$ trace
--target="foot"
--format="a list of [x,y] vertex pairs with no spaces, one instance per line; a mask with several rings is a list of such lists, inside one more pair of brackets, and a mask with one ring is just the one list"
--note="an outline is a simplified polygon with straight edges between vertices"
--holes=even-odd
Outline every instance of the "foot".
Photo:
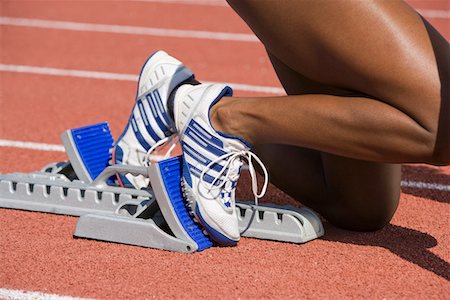
[[210,108],[223,97],[233,95],[230,87],[218,84],[209,84],[191,85],[187,84],[181,86],[176,92],[174,100],[174,118],[183,152],[183,174],[182,183],[185,196],[190,203],[192,211],[197,219],[204,227],[214,241],[221,245],[236,245],[240,238],[240,234],[238,226],[238,218],[235,206],[235,188],[240,175],[240,170],[243,163],[241,157],[246,157],[250,162],[255,155],[249,151],[250,145],[240,137],[232,136],[216,131],[213,127],[210,120]]
[[[172,91],[182,83],[194,77],[193,73],[178,60],[170,56],[165,51],[157,51],[148,59],[142,68],[139,78],[136,101],[127,125],[120,137],[116,142],[112,152],[112,164],[122,164],[140,166],[144,165],[145,158],[148,150],[162,139],[173,134],[175,132],[173,124],[168,114],[167,101]],[[143,176],[123,175],[117,174],[118,181],[121,186],[125,186],[134,187],[138,189],[148,186],[149,180]]]

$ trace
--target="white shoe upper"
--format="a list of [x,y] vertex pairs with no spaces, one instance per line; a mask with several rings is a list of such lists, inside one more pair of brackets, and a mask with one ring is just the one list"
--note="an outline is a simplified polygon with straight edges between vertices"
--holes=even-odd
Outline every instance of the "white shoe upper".
[[183,85],[177,90],[174,103],[174,114],[175,124],[178,131],[184,155],[183,178],[187,197],[194,206],[194,212],[214,240],[220,244],[234,245],[241,238],[238,226],[238,218],[235,206],[235,189],[240,173],[240,169],[243,163],[241,157],[246,157],[251,165],[251,159],[256,156],[249,151],[250,145],[240,138],[227,135],[216,131],[212,126],[209,115],[211,107],[224,96],[231,96],[232,92],[230,87],[218,84],[203,84],[199,85]]
[[[126,128],[116,143],[116,147],[113,150],[113,164],[120,164],[135,165],[139,166],[144,164],[147,151],[156,143],[167,136],[173,134],[175,130],[168,113],[167,104],[167,100],[174,88],[180,84],[193,76],[193,72],[186,67],[178,60],[170,56],[165,51],[156,51],[145,63],[140,74],[137,92],[136,101]],[[123,182],[129,183],[138,189],[148,186],[148,179],[142,176],[134,176],[129,174],[118,178]]]

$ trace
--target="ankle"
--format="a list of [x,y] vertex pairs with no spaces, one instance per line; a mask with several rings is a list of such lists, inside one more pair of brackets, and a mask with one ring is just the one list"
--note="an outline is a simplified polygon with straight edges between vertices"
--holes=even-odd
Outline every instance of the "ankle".
[[211,107],[210,112],[210,119],[212,127],[217,131],[228,135],[240,137],[249,143],[253,144],[253,139],[250,134],[250,128],[244,124],[245,117],[243,113],[240,108],[240,102],[238,98],[230,97],[224,97],[219,101],[215,105]]

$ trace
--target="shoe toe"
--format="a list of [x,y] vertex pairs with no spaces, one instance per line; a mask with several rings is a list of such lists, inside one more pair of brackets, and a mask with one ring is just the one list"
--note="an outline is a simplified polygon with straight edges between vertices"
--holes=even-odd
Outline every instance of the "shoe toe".
[[235,245],[240,239],[240,235],[239,231],[237,215],[235,211],[225,211],[222,207],[217,201],[211,200],[207,200],[205,206],[197,205],[196,210],[196,214],[200,219],[201,223],[203,224],[213,240],[222,245]]

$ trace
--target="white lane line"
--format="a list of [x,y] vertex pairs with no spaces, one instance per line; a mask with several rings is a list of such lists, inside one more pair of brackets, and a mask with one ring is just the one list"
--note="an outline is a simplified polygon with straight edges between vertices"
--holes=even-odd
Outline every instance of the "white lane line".
[[[230,7],[225,0],[131,0],[129,1],[138,2],[160,3],[171,4],[196,5],[202,6],[206,5],[209,6],[226,7]],[[432,18],[450,18],[450,12],[447,10],[425,9],[415,9],[425,17]]]
[[446,10],[441,10],[423,9],[419,9],[417,10],[423,17],[427,18],[446,19],[450,19],[450,11]]
[[433,183],[417,182],[413,181],[402,181],[401,183],[402,187],[407,187],[421,189],[439,190],[442,191],[450,191],[450,185],[446,185]]
[[[130,1],[137,2],[162,3],[167,4],[173,4],[194,5],[205,6],[205,5],[209,6],[224,7],[230,7],[225,0],[132,0]],[[416,9],[421,15],[427,18],[448,19],[450,18],[450,11],[446,10],[430,9]]]
[[125,81],[132,81],[137,82],[138,76],[136,75],[104,72],[92,71],[80,70],[66,69],[62,69],[42,67],[19,65],[0,64],[0,71],[23,73],[39,74],[43,75],[64,76],[86,78],[93,79],[120,80]]
[[160,28],[119,25],[107,24],[82,23],[78,22],[58,21],[37,19],[6,17],[0,17],[0,25],[18,26],[51,29],[94,32],[113,33],[137,35],[142,35],[170,37],[202,39],[249,42],[259,42],[259,41],[254,34],[217,32],[192,30],[187,30]]
[[229,7],[229,6],[225,0],[130,0],[133,2],[144,2],[155,3],[174,4],[193,5],[197,5],[204,6],[204,5],[208,6],[212,6]]
[[89,298],[80,298],[76,297],[59,295],[55,294],[50,294],[39,292],[35,292],[20,290],[16,290],[10,289],[0,288],[0,299],[11,300],[32,300],[30,299],[37,300],[86,300]]
[[[250,85],[246,84],[232,83],[222,83],[220,84],[225,84],[231,86],[234,90],[252,92],[263,93],[279,95],[286,95],[286,94],[283,88],[276,87],[262,86]],[[203,81],[205,82],[203,83],[217,83],[215,82]]]
[[61,145],[53,144],[40,143],[32,142],[19,141],[11,140],[0,139],[0,147],[10,147],[35,150],[48,151],[65,152],[65,148]]
[[[25,18],[4,17],[0,17],[0,25],[30,27],[61,30],[84,31],[93,32],[112,33],[138,35],[143,35],[169,37],[185,38],[204,39],[249,42],[259,42],[258,38],[253,34],[237,33],[218,32],[195,30],[187,30],[163,28],[147,27],[120,25],[87,23],[49,20]],[[440,10],[418,10],[425,18],[437,18],[450,19],[450,11]]]
[[[27,149],[42,151],[46,151],[65,152],[63,145],[32,142],[18,141],[12,140],[0,139],[0,147],[9,147]],[[412,181],[401,181],[401,186],[406,187],[420,189],[424,189],[445,191],[450,192],[450,185]],[[163,158],[159,155],[155,155],[151,158],[157,160]],[[246,169],[245,165],[243,169]]]
[[[0,71],[46,75],[76,77],[94,79],[117,80],[137,82],[139,76],[131,74],[115,73],[82,70],[64,69],[31,66],[19,65],[0,64]],[[233,89],[241,91],[263,93],[279,95],[285,95],[284,89],[277,87],[262,86],[234,83],[220,83],[230,85]],[[219,83],[217,82],[202,81],[206,83]]]

